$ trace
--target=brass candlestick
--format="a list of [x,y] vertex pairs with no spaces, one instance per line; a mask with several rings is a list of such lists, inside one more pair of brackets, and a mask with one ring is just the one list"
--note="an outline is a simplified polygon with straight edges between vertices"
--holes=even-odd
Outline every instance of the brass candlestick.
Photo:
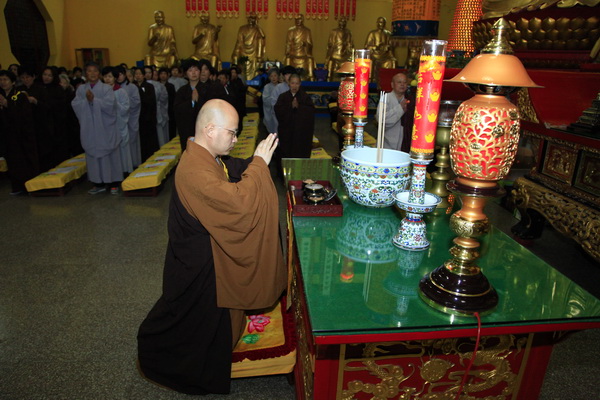
[[338,91],[338,105],[339,111],[337,120],[338,126],[338,133],[343,136],[343,148],[345,149],[354,144],[355,130],[353,122],[354,100],[355,72],[353,61],[346,61],[335,74],[343,76]]

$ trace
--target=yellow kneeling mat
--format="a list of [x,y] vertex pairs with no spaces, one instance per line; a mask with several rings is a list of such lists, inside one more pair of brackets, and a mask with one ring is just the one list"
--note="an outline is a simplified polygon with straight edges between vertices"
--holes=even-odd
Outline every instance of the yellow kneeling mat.
[[246,327],[233,352],[232,365],[232,378],[288,373],[293,370],[296,359],[296,339],[292,311],[284,312],[285,304],[282,308],[282,302],[278,302],[273,308],[265,310],[261,313],[247,316]]

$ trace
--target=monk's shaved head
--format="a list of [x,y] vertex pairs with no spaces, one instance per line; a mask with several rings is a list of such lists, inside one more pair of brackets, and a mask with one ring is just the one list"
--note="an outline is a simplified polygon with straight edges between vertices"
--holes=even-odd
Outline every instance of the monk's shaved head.
[[204,127],[210,124],[219,125],[223,125],[226,118],[230,118],[232,114],[237,115],[235,108],[229,103],[220,99],[214,99],[207,101],[200,111],[196,122],[195,131],[197,135]]
[[236,134],[238,123],[238,114],[234,107],[229,103],[220,99],[213,99],[206,102],[199,112],[196,122],[194,142],[206,148],[212,155],[226,155],[230,150],[228,141],[232,141],[233,145],[237,140]]

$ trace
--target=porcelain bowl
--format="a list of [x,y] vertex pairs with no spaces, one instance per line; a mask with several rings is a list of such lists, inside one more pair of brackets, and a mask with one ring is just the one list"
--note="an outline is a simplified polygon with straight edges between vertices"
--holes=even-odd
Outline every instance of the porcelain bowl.
[[394,204],[394,193],[405,189],[410,180],[410,158],[409,154],[395,150],[383,149],[382,162],[376,162],[378,149],[365,147],[363,148],[349,148],[341,153],[340,174],[350,198],[358,204],[369,207],[381,208],[390,206]]
[[397,232],[398,220],[392,208],[382,208],[375,210],[370,210],[348,201],[344,207],[344,224],[336,236],[337,250],[344,256],[358,262],[383,263],[394,261],[398,258],[400,252],[390,239]]

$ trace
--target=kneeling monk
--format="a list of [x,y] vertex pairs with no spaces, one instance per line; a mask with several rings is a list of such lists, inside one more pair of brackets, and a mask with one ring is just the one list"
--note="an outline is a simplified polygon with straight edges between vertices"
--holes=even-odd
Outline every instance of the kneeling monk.
[[228,102],[214,99],[207,102],[200,111],[195,128],[195,137],[189,141],[175,173],[175,182],[169,210],[168,230],[169,238],[164,269],[162,295],[141,325],[138,334],[138,354],[140,371],[150,380],[178,391],[190,394],[229,393],[232,351],[245,326],[245,311],[272,306],[278,299],[287,283],[278,230],[278,197],[267,166],[279,141],[273,133],[257,146],[254,157],[246,160],[225,157],[237,141],[238,114]]

